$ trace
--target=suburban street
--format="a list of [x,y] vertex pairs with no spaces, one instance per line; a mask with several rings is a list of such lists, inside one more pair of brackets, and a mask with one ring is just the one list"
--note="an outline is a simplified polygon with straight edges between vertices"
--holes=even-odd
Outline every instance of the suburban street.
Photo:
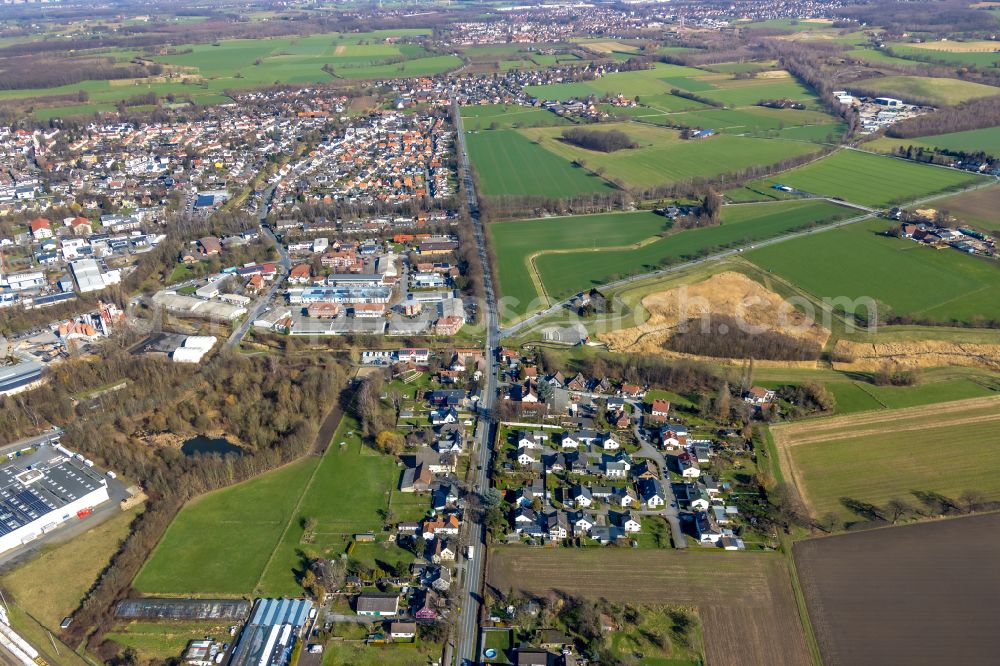
[[[480,403],[480,424],[476,433],[476,446],[478,450],[473,457],[476,466],[473,478],[475,490],[481,493],[488,489],[492,449],[496,428],[494,407],[497,399],[497,356],[495,352],[499,342],[499,334],[496,299],[485,239],[485,231],[481,222],[461,124],[461,118],[457,106],[453,101],[453,114],[457,133],[460,176],[463,180],[469,213],[471,217],[480,260],[482,264],[486,306],[483,313],[486,332],[485,351],[487,362],[486,382]],[[476,663],[478,656],[477,645],[482,596],[485,556],[485,528],[482,519],[468,521],[467,543],[474,548],[474,558],[466,561],[465,576],[460,596],[461,610],[457,627],[455,662],[459,666]]]
[[291,268],[291,260],[284,245],[278,242],[270,228],[264,225],[275,189],[273,185],[265,190],[261,197],[261,203],[259,211],[259,220],[261,224],[261,232],[270,238],[279,252],[279,263],[281,270],[268,291],[257,299],[252,307],[248,312],[243,321],[234,331],[227,340],[224,348],[231,350],[237,346],[253,325],[254,321],[261,315],[274,298]]

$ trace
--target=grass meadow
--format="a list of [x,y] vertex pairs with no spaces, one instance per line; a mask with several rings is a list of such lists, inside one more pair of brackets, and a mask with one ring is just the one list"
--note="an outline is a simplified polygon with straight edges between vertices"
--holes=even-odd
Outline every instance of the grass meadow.
[[822,159],[750,184],[753,189],[766,191],[776,184],[783,184],[814,195],[837,198],[854,203],[875,207],[883,207],[905,202],[921,197],[945,192],[982,181],[983,177],[965,172],[927,165],[851,150],[840,150]]
[[609,123],[601,129],[619,129],[626,133],[639,147],[607,153],[589,150],[561,141],[561,128],[537,128],[521,130],[524,135],[548,151],[566,160],[582,163],[590,170],[600,171],[604,177],[615,182],[620,181],[625,187],[644,188],[684,181],[700,177],[711,177],[756,165],[773,164],[789,158],[817,151],[817,147],[808,143],[721,135],[699,140],[682,140],[677,130],[635,123]]
[[845,297],[849,299],[873,298],[895,314],[946,321],[970,321],[977,317],[1000,318],[1000,268],[991,262],[963,254],[948,248],[939,250],[924,247],[910,240],[889,237],[879,234],[890,226],[883,220],[873,220],[750,251],[745,256],[762,268],[775,273],[820,299]]
[[670,263],[694,258],[706,252],[774,237],[816,223],[849,217],[851,210],[823,201],[794,201],[723,207],[722,225],[678,232],[636,249],[599,252],[580,252],[540,255],[535,262],[549,295],[556,299],[565,298],[579,291],[629,275],[654,270],[666,262]]
[[470,158],[478,176],[481,193],[486,196],[499,195],[528,195],[550,197],[564,197],[613,189],[609,183],[536,144],[515,130],[488,130],[481,132],[468,133],[466,138]]
[[883,95],[898,97],[905,100],[910,99],[927,100],[936,105],[953,105],[972,99],[1000,95],[1000,88],[958,79],[917,76],[886,76],[858,81],[854,85],[866,90],[876,90]]
[[[383,521],[380,512],[388,510],[399,473],[394,458],[376,452],[363,445],[351,419],[345,416],[323,458],[310,457],[233,487],[212,493],[188,504],[175,519],[134,583],[135,589],[148,594],[207,596],[294,596],[302,592],[298,582],[304,553],[339,556],[357,532],[378,531]],[[379,561],[394,564],[411,562],[413,555],[391,544],[362,544],[352,556],[374,567]],[[416,519],[403,498],[400,515]],[[307,534],[304,527],[307,518],[315,519],[316,529]]]

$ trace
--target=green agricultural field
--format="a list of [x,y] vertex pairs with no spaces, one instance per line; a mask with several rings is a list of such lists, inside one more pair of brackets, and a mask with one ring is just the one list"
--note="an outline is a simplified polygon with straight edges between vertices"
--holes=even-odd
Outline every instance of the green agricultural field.
[[794,201],[723,207],[723,224],[719,226],[682,231],[634,249],[541,254],[535,260],[535,265],[551,299],[563,299],[577,292],[627,275],[648,272],[668,263],[674,263],[718,249],[773,237],[817,223],[841,219],[850,215],[851,210],[823,201]]
[[[873,220],[747,252],[746,257],[764,269],[776,273],[819,299],[874,299],[893,314],[947,321],[970,321],[978,317],[1000,318],[1000,269],[994,263],[949,249],[937,250],[923,247],[913,241],[880,235],[890,224],[884,220]],[[858,312],[865,313],[864,305],[859,302]]]
[[[148,594],[207,596],[293,596],[302,593],[295,574],[301,571],[303,552],[339,557],[356,532],[379,531],[383,521],[380,512],[389,508],[389,497],[400,473],[394,458],[378,453],[364,446],[354,429],[357,424],[345,416],[322,460],[310,457],[244,483],[209,494],[190,503],[179,514],[136,579],[134,588]],[[351,556],[374,567],[380,562],[407,565],[414,556],[388,543],[366,544]],[[310,517],[316,526],[308,535],[304,526]]]
[[653,238],[667,226],[667,219],[651,212],[634,212],[524,220],[496,223],[488,226],[498,263],[497,267],[501,293],[506,298],[515,299],[520,309],[540,296],[532,279],[528,258],[538,251],[553,251],[594,247],[599,242],[602,247],[629,245]]
[[750,134],[793,127],[818,125],[834,121],[828,114],[815,111],[784,109],[772,109],[764,107],[752,107],[743,109],[709,109],[669,115],[669,121],[678,125],[691,127],[708,128],[733,134]]
[[294,509],[318,461],[309,458],[235,486],[211,493],[188,504],[169,527],[152,555],[134,581],[134,587],[142,593],[205,596],[223,595],[242,596],[252,592],[293,515]]
[[884,95],[898,97],[905,100],[909,99],[926,100],[937,105],[953,105],[972,99],[1000,95],[1000,88],[957,79],[914,76],[887,76],[862,80],[853,84],[863,90],[875,90]]
[[929,136],[901,139],[883,137],[864,144],[865,148],[887,153],[891,153],[901,147],[905,149],[909,146],[958,151],[965,151],[973,153],[981,151],[994,156],[1000,156],[1000,127],[987,128]]
[[516,127],[528,127],[562,125],[570,124],[570,121],[547,110],[531,107],[499,105],[482,105],[462,107],[461,112],[465,131],[487,130],[496,122],[496,129],[510,129]]
[[889,45],[895,54],[904,58],[950,65],[965,66],[974,66],[978,68],[989,68],[998,66],[1000,62],[1000,53],[995,48],[991,51],[987,50],[979,51],[933,49],[907,45],[900,43],[894,43]]
[[493,130],[469,133],[466,137],[470,159],[477,173],[482,194],[487,196],[498,195],[527,195],[550,197],[565,197],[592,192],[606,191],[614,188],[610,184],[537,145],[515,130]]
[[[285,84],[305,84],[331,81],[331,76],[322,70],[325,64],[333,67],[335,77],[351,79],[379,78],[389,76],[419,76],[437,74],[459,66],[462,62],[458,57],[432,55],[416,44],[384,44],[385,37],[426,34],[426,30],[393,30],[364,33],[330,33],[298,37],[223,40],[215,44],[176,45],[177,54],[151,57],[176,72],[193,77],[184,81],[162,77],[135,81],[88,81],[54,88],[0,91],[1,100],[28,100],[38,97],[73,94],[83,91],[89,96],[86,104],[71,104],[63,107],[62,116],[87,115],[127,99],[152,92],[162,97],[171,93],[180,99],[190,98],[201,104],[222,102],[226,90],[270,86],[277,82]],[[111,50],[110,55],[127,59],[136,55],[135,51]],[[54,111],[39,111],[41,117],[60,115]],[[391,62],[399,58],[405,58],[404,62]]]
[[859,520],[859,515],[844,507],[843,498],[883,507],[893,498],[903,499],[913,506],[920,506],[913,491],[939,493],[955,501],[967,490],[979,491],[989,501],[1000,500],[1000,449],[994,445],[996,428],[1000,423],[1000,401],[994,396],[939,404],[933,409],[919,407],[813,420],[771,428],[786,477],[790,476],[814,517],[832,514],[843,520]]
[[806,86],[790,76],[776,79],[763,77],[739,80],[733,79],[720,81],[716,80],[717,89],[700,93],[707,97],[723,103],[730,107],[751,106],[762,100],[789,99],[805,103],[810,106],[816,106],[816,98],[814,93]]
[[544,99],[557,99],[562,100],[574,97],[580,98],[595,95],[600,96],[621,94],[630,98],[639,96],[641,100],[647,96],[668,94],[672,88],[684,87],[675,81],[697,78],[706,74],[703,70],[683,66],[658,63],[653,69],[614,73],[589,81],[524,87],[525,93]]
[[522,130],[522,134],[568,162],[577,161],[591,170],[603,170],[604,177],[630,188],[648,188],[703,177],[707,178],[757,165],[773,164],[789,158],[816,151],[818,147],[806,143],[722,135],[700,140],[681,140],[679,131],[638,123],[613,123],[602,125],[602,129],[621,129],[640,147],[608,153],[592,151],[560,141],[561,128],[537,128]]
[[752,189],[766,191],[776,184],[783,184],[811,194],[842,199],[854,203],[876,207],[903,203],[921,197],[959,189],[964,186],[982,181],[983,176],[850,150],[841,150],[833,154],[806,165],[751,184]]
[[860,381],[837,382],[829,382],[825,384],[837,400],[835,412],[839,415],[865,411],[912,407],[994,395],[995,391],[982,382],[969,377],[959,377],[932,381],[927,381],[918,385],[909,387],[879,386]]

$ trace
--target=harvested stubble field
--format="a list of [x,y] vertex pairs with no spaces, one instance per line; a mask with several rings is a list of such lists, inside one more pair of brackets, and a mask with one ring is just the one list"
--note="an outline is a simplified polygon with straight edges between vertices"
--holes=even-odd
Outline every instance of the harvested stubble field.
[[888,664],[926,665],[937,664],[996,664],[996,637],[1000,626],[995,603],[1000,594],[1000,514],[990,514],[883,529],[798,542],[793,549],[800,580],[825,666],[882,666]]
[[987,501],[1000,500],[1000,451],[995,445],[997,428],[1000,424],[1000,395],[942,403],[929,410],[926,406],[870,412],[777,425],[771,430],[784,473],[814,516],[834,515],[847,521],[858,518],[842,505],[842,497],[883,507],[890,500],[896,498],[915,504],[912,493],[916,491],[938,493],[954,500],[967,490],[979,491]]
[[488,584],[505,594],[510,591],[539,596],[563,593],[605,599],[614,602],[669,604],[696,606],[703,621],[707,662],[716,666],[737,665],[800,666],[812,662],[803,633],[785,561],[776,553],[679,552],[658,550],[556,549],[529,549],[518,547],[502,547],[490,551]]
[[[599,340],[608,344],[609,349],[614,352],[677,355],[664,347],[665,343],[680,323],[709,316],[726,315],[736,317],[754,329],[763,329],[819,345],[822,349],[830,335],[830,331],[808,320],[806,316],[781,297],[743,274],[727,271],[696,283],[650,294],[642,299],[642,306],[649,314],[649,318],[639,326],[598,335]],[[814,366],[814,360],[794,363]]]

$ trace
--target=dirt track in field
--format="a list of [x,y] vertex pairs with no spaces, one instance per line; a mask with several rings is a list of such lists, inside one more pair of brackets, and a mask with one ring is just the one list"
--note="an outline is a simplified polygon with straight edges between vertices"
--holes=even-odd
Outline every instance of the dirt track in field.
[[1000,631],[1000,616],[996,611],[1000,588],[1000,514],[995,513],[856,533],[797,542],[793,550],[799,578],[825,666],[860,666],[965,664],[997,664],[996,638]]
[[504,594],[512,591],[530,595],[547,596],[561,593],[639,604],[676,604],[696,606],[704,625],[704,640],[707,663],[713,666],[803,666],[811,663],[784,559],[776,553],[750,552],[740,553],[593,548],[583,549],[548,549],[515,546],[490,549],[488,566],[488,584]]

